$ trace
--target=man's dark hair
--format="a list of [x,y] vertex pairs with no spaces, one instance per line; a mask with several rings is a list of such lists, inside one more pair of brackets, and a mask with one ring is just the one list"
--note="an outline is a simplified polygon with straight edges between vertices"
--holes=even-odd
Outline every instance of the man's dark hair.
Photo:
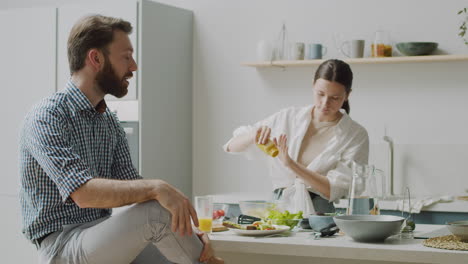
[[120,30],[128,34],[132,33],[132,27],[130,23],[122,19],[97,15],[90,15],[82,18],[75,24],[71,30],[68,40],[67,48],[70,71],[71,74],[82,69],[85,65],[85,59],[89,50],[95,48],[101,50],[105,55],[109,55],[108,46],[113,40],[114,32],[116,30]]

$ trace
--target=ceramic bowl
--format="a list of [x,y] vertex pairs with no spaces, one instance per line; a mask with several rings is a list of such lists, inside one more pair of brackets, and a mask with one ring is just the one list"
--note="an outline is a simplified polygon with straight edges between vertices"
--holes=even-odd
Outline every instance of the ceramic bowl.
[[310,228],[311,227],[314,231],[319,231],[333,223],[334,223],[334,221],[333,216],[319,215],[312,214],[308,216]]
[[346,235],[351,237],[354,240],[360,242],[382,242],[390,236],[393,235],[398,234],[404,221],[403,217],[388,215],[347,215],[343,216],[337,216],[333,218],[336,224]]
[[463,220],[465,221],[458,221],[447,223],[447,227],[451,233],[459,238],[463,242],[468,242],[468,220]]
[[434,52],[437,48],[438,47],[438,43],[432,42],[401,42],[396,44],[398,51],[404,55],[409,56],[429,55]]

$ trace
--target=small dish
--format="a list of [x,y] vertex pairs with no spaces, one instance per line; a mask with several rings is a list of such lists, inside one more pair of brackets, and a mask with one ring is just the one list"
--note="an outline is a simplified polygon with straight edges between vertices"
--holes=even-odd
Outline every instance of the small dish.
[[235,229],[229,229],[231,230],[235,233],[239,235],[248,236],[263,236],[281,233],[286,231],[290,230],[290,227],[289,226],[279,225],[272,225],[277,229],[273,230],[255,230]]
[[312,229],[318,232],[319,231],[327,227],[334,222],[333,216],[322,215],[310,214],[308,220],[309,218],[309,224]]
[[463,220],[465,221],[456,221],[448,223],[447,222],[447,227],[452,234],[459,238],[463,242],[468,242],[468,220]]

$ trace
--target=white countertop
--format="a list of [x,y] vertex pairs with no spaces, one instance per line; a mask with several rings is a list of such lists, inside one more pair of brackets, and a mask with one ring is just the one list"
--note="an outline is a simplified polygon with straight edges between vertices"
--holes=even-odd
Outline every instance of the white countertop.
[[[237,204],[243,200],[267,200],[271,199],[271,194],[239,193],[230,193],[228,194],[215,194],[213,195],[215,203],[222,203]],[[436,203],[430,206],[423,207],[420,211],[445,212],[455,212],[468,213],[468,201],[463,200],[459,200],[455,198],[452,202],[442,202]],[[380,200],[379,203],[380,209],[385,210],[395,210],[397,207],[397,201],[384,200]],[[347,208],[348,204],[348,199],[341,199],[339,203],[335,203],[335,208]]]
[[[455,199],[450,202],[439,202],[429,206],[423,207],[421,211],[444,212],[453,212],[468,213],[468,201]],[[396,205],[397,201],[392,201],[380,200],[379,205],[381,210],[396,210],[397,206]],[[341,199],[339,203],[335,203],[335,208],[348,208],[348,199]]]
[[[331,258],[353,260],[382,261],[429,263],[468,263],[468,251],[443,250],[422,246],[422,239],[401,239],[396,236],[388,238],[382,243],[361,243],[353,241],[350,237],[340,235],[327,238],[313,239],[310,232],[298,232],[289,237],[283,237],[259,238],[237,235],[231,231],[224,231],[226,232],[213,233],[209,236],[213,242],[213,246],[216,251],[225,252],[256,254],[311,257],[316,258]],[[418,224],[414,235],[416,235],[437,229],[443,227],[443,225],[428,225]]]

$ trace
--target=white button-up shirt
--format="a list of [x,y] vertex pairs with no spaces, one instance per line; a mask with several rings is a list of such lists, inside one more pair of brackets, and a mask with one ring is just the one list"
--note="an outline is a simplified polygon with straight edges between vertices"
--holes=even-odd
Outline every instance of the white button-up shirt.
[[[369,148],[369,138],[366,130],[342,111],[343,116],[334,128],[334,136],[327,144],[326,148],[308,165],[307,169],[326,176],[330,183],[330,201],[336,201],[347,195],[352,178],[351,165],[353,161],[362,164],[368,164]],[[314,192],[326,198],[306,183],[292,171],[286,168],[281,162],[279,158],[271,158],[264,153],[252,143],[243,153],[249,159],[261,159],[267,162],[274,189],[286,187],[281,198],[285,207],[292,212],[302,210],[306,215],[314,212],[313,206],[307,190]],[[261,126],[267,126],[271,128],[271,138],[286,134],[288,140],[289,154],[292,160],[297,161],[303,138],[311,122],[311,113],[313,105],[304,107],[292,107],[284,109],[253,125],[239,127],[233,133],[234,137],[257,130]],[[225,152],[232,139],[224,145]]]

